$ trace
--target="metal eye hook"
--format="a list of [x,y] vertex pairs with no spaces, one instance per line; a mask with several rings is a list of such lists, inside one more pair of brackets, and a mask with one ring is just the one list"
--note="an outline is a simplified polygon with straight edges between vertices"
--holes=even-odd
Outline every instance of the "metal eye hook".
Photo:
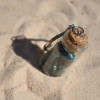
[[[80,37],[83,33],[84,35],[84,29],[82,27],[78,26],[74,26],[74,24],[70,25],[69,25],[68,29],[72,29],[73,33],[78,36],[79,35]],[[79,29],[83,30],[82,31],[82,32],[79,33],[75,31]]]
[[[84,29],[83,28],[79,26],[75,26],[73,30],[74,34],[77,35],[82,36],[80,35],[84,34]],[[81,29],[83,31],[79,33],[74,30],[78,29],[76,30]]]

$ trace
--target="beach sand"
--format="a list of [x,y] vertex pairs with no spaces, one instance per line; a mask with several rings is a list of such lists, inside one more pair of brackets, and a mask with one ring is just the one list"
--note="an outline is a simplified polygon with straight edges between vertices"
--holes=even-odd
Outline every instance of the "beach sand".
[[[100,7],[100,0],[0,0],[0,100],[100,100],[100,32],[100,15],[99,11]],[[37,68],[39,60],[44,53],[43,51],[43,47],[47,40],[51,39],[54,36],[65,30],[70,24],[75,24],[76,26],[80,26],[84,28],[85,32],[89,38],[88,49],[81,55],[80,59],[66,69],[65,73],[60,77],[50,77],[44,74]]]

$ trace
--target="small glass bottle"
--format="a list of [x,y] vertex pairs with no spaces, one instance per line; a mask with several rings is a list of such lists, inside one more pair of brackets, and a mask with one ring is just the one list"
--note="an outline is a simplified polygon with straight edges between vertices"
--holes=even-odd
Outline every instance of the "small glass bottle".
[[60,41],[57,42],[54,47],[45,54],[42,58],[40,62],[40,66],[41,66],[43,72],[48,75],[56,77],[57,76],[61,76],[64,72],[66,68],[78,59],[80,55],[87,47],[87,40],[88,38],[84,32],[83,28],[82,28],[78,26],[70,25],[67,29],[63,34],[63,36]]

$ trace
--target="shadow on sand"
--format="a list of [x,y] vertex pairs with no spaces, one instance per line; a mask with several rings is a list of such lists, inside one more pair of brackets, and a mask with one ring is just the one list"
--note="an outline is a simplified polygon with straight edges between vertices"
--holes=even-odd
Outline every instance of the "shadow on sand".
[[38,64],[40,59],[43,55],[44,54],[43,50],[39,49],[41,48],[35,44],[32,43],[32,41],[42,41],[47,42],[47,40],[43,39],[27,39],[26,37],[22,36],[16,36],[11,38],[12,42],[12,47],[14,51],[17,55],[21,57],[27,61],[33,66],[37,69],[40,70],[42,69],[38,67]]

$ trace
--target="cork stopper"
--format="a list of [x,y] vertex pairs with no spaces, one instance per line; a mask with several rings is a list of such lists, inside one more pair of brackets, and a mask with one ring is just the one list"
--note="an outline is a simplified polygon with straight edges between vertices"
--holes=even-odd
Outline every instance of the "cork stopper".
[[[75,53],[76,51],[77,53],[79,48],[83,48],[88,42],[88,38],[86,34],[80,34],[82,33],[82,29],[78,28],[73,31],[73,29],[68,29],[65,33],[64,38],[63,36],[65,46],[71,50],[71,51]],[[78,33],[78,35],[76,34],[74,33]]]

